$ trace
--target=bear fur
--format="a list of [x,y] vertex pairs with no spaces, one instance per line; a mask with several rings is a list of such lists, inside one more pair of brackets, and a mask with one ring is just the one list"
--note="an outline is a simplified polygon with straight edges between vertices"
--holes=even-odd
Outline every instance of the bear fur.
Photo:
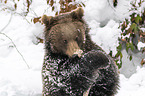
[[93,43],[90,38],[88,25],[86,23],[83,19],[83,14],[84,12],[82,8],[79,8],[75,10],[74,11],[53,17],[44,15],[42,18],[42,21],[45,25],[45,30],[44,34],[45,38],[45,51],[44,62],[42,68],[43,90],[43,96],[114,96],[116,93],[119,86],[118,87],[119,80],[118,71],[116,65],[111,57],[106,54],[101,48]]

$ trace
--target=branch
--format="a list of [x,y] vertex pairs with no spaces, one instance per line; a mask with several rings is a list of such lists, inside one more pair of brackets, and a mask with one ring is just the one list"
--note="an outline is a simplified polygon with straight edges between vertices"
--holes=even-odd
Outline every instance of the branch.
[[30,68],[28,64],[21,53],[20,52],[11,38],[4,33],[0,33],[1,34],[8,38],[12,43],[16,49],[17,51],[21,56],[23,60],[26,64],[29,70]]
[[110,4],[109,0],[107,0],[110,7],[116,12],[115,8],[112,8],[114,7]]
[[8,22],[5,26],[6,27],[2,28],[2,31],[1,29],[0,33],[5,30],[5,29],[10,23],[12,19],[13,14],[11,14],[11,16]]
[[1,31],[0,29],[0,34],[3,35],[9,39],[12,43],[16,49],[17,51],[21,56],[23,60],[26,64],[29,70],[30,68],[28,64],[21,53],[20,52],[11,38],[4,33],[1,32],[4,31],[10,23],[12,19],[13,14],[11,14],[11,16],[9,20],[9,21],[4,28],[3,27]]

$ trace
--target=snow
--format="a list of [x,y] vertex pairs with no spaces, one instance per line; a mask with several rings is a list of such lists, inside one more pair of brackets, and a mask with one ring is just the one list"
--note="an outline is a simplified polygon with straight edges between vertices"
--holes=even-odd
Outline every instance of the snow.
[[141,48],[145,47],[145,43],[139,42],[138,45],[137,45],[139,50],[141,50]]
[[0,81],[1,82],[0,85],[0,96],[37,96],[41,94],[41,90],[42,90],[41,86],[42,86],[40,82],[41,82],[41,73],[40,71],[30,70],[22,70],[4,69],[6,70],[1,70],[0,75],[1,76]]
[[[0,68],[0,96],[41,96],[42,91],[41,68],[43,63],[44,51],[44,44],[38,43],[36,36],[43,38],[43,34],[44,26],[39,23],[34,24],[31,20],[36,17],[42,16],[44,14],[54,16],[55,12],[51,12],[51,7],[46,4],[46,0],[37,0],[33,1],[30,7],[30,11],[27,17],[23,17],[24,13],[23,12],[27,8],[23,5],[25,1],[21,0],[18,4],[19,9],[16,10],[16,12],[12,11],[0,11]],[[118,0],[118,5],[114,10],[112,3],[113,0],[81,0],[87,5],[84,7],[85,13],[84,19],[85,19],[91,28],[90,33],[92,40],[104,49],[108,54],[112,50],[114,56],[117,53],[116,48],[118,45],[118,37],[120,37],[121,31],[118,27],[119,27],[119,21],[121,21],[128,17],[130,13],[128,11],[130,8],[130,4],[129,4],[131,0]],[[138,65],[138,58],[135,63],[139,67],[133,69],[134,73],[131,77],[127,78],[123,75],[128,73],[120,73],[120,88],[118,94],[115,96],[144,96],[145,92],[145,68]],[[144,43],[140,42],[139,41],[138,46],[139,51],[143,47],[145,47]],[[7,5],[1,4],[2,6],[0,9],[6,6],[12,6],[13,2],[9,2]],[[145,8],[145,3],[143,3],[141,8]],[[27,65],[27,63],[30,67],[30,70]],[[129,65],[126,67],[125,68],[129,68]],[[129,63],[127,61],[123,63]],[[59,9],[54,10],[58,11]],[[76,2],[80,2],[79,0]],[[138,57],[139,55],[135,56]],[[59,5],[54,5],[57,6]],[[16,49],[15,47],[16,44]]]
[[112,19],[118,21],[118,22],[123,20],[127,17],[129,16],[129,12],[128,12],[130,8],[130,0],[117,0],[118,2],[118,4],[115,9],[113,6],[113,0],[87,0],[89,1],[85,2],[86,6],[84,9],[85,9],[85,19],[89,22],[93,20],[98,21],[96,22],[100,22],[100,26],[103,26],[107,24],[110,19]]
[[138,67],[137,70],[138,71],[129,78],[125,78],[124,75],[120,74],[120,79],[121,83],[120,84],[120,88],[119,93],[115,96],[144,96],[145,92],[144,89],[145,91],[145,76],[144,71],[145,73],[145,68],[142,68]]
[[103,51],[104,49],[107,53],[108,55],[109,53],[109,52],[113,50],[113,55],[114,57],[117,52],[116,48],[119,44],[118,37],[120,37],[121,32],[118,28],[119,26],[120,25],[113,20],[110,20],[105,27],[101,28],[102,27],[98,28],[92,28],[92,30],[90,30],[90,34],[92,35],[92,40],[97,44],[103,48]]
[[[133,76],[131,75],[137,72],[137,70],[136,72],[137,67],[142,67],[141,64],[141,60],[145,58],[145,54],[142,54],[142,52],[134,53],[129,49],[128,52],[128,54],[125,49],[123,50],[122,51],[123,56],[122,59],[122,66],[120,70],[119,70],[122,75],[123,73],[125,77],[130,78],[128,77]],[[130,62],[129,58],[129,54],[132,54],[132,58],[133,58]]]

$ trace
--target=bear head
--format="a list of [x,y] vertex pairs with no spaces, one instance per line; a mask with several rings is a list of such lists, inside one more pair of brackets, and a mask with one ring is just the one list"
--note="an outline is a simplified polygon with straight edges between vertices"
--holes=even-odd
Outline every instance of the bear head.
[[86,28],[86,24],[83,19],[83,16],[84,12],[82,8],[77,8],[77,9],[71,12],[56,16],[55,17],[49,16],[44,15],[42,18],[42,21],[45,25],[45,46],[49,52],[65,55],[69,56],[67,57],[71,57],[75,54],[76,56],[77,54],[79,58],[80,57],[84,50],[84,46],[86,38],[85,34]]

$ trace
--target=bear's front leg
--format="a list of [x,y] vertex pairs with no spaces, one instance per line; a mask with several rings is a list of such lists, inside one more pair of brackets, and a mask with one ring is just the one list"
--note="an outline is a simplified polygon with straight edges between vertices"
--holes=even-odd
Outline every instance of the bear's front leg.
[[75,96],[86,96],[84,94],[89,88],[92,84],[93,83],[88,77],[84,76],[81,74],[72,74],[74,75],[70,76],[71,88],[72,92],[74,95]]
[[[98,71],[101,66],[106,66],[108,62],[108,59],[104,57],[103,58],[104,54],[102,53],[100,53],[96,51],[88,51],[90,52],[86,53],[80,58],[79,59],[74,57],[74,58],[70,60],[69,64],[71,67],[69,73],[70,73],[69,78],[70,78],[69,81],[71,88],[73,94],[76,94],[73,96],[88,96],[89,92],[89,89],[90,91],[92,85],[96,82],[96,80],[99,76],[99,75]],[[71,65],[72,64],[74,65]]]
[[105,52],[98,50],[91,50],[93,51],[89,51],[89,52],[84,54],[84,55],[81,59],[81,64],[80,62],[81,66],[80,64],[81,69],[85,69],[80,72],[91,80],[89,81],[93,81],[93,83],[90,87],[89,94],[87,93],[88,96],[113,96],[117,91],[118,85],[119,79],[118,81],[118,76],[117,69],[115,63]]
[[96,81],[99,77],[100,72],[99,71],[100,69],[105,68],[108,66],[109,61],[106,55],[101,51],[91,50],[93,51],[90,51],[84,54],[80,59],[81,60],[78,60],[79,65],[78,70],[80,71],[78,71],[74,74],[72,74],[71,78],[71,82],[73,90],[76,90],[76,96],[88,96],[89,92],[91,88],[96,82]]

